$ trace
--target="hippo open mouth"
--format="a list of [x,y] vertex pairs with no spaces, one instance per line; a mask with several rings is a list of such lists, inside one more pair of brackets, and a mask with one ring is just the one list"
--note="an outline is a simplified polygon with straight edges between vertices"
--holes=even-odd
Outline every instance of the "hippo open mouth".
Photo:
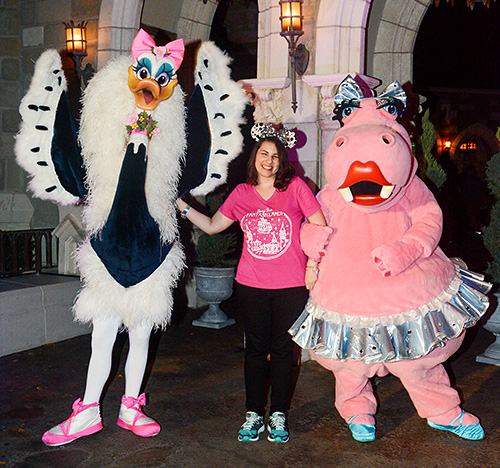
[[394,186],[388,182],[375,162],[371,161],[364,163],[356,161],[351,164],[344,183],[338,189],[345,201],[367,206],[376,205],[388,199],[393,192]]

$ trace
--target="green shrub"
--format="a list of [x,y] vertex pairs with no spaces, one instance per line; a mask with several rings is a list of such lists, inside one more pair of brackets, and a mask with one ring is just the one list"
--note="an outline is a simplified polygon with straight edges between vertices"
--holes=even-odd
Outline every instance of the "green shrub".
[[[237,247],[237,235],[233,233],[222,232],[217,234],[211,235],[204,233],[200,235],[195,249],[198,261],[200,266],[209,267],[233,267],[237,265],[238,261],[236,257]],[[206,204],[209,216],[213,216],[222,204],[227,196],[226,190],[220,190],[206,195]]]
[[[500,283],[500,153],[496,153],[487,163],[486,177],[490,191],[495,196],[496,200],[491,212],[489,225],[483,229],[483,240],[486,247],[490,252],[492,259],[488,266],[488,273],[492,275],[492,280],[497,283]],[[497,133],[497,138],[499,137],[500,127]]]

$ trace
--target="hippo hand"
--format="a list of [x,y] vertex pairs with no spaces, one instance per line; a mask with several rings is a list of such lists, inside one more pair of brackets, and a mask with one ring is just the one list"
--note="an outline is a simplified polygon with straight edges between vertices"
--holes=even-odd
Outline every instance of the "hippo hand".
[[300,233],[300,238],[301,246],[306,255],[312,260],[319,261],[326,253],[326,246],[328,243],[330,235],[333,233],[333,229],[328,226],[323,226],[311,223],[307,223],[302,226]]
[[422,256],[424,248],[416,240],[408,239],[395,242],[392,244],[385,244],[375,249],[371,252],[374,263],[384,277],[395,276],[403,272]]

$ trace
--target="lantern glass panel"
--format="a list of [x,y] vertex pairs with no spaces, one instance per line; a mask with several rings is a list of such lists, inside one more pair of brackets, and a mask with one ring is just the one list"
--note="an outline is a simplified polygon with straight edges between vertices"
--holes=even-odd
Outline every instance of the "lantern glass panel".
[[283,32],[302,32],[302,22],[303,18],[302,13],[302,1],[283,1],[280,3],[281,9],[281,24]]

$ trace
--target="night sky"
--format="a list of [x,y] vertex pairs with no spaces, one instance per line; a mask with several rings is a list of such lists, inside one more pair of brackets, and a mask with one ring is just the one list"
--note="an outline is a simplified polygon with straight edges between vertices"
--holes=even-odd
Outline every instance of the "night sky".
[[476,3],[473,12],[466,5],[465,0],[455,0],[455,5],[451,6],[446,0],[441,0],[439,7],[433,5],[429,7],[420,27],[414,50],[414,90],[424,90],[429,87],[492,89],[500,90],[500,0],[492,3],[489,9],[481,3]]

